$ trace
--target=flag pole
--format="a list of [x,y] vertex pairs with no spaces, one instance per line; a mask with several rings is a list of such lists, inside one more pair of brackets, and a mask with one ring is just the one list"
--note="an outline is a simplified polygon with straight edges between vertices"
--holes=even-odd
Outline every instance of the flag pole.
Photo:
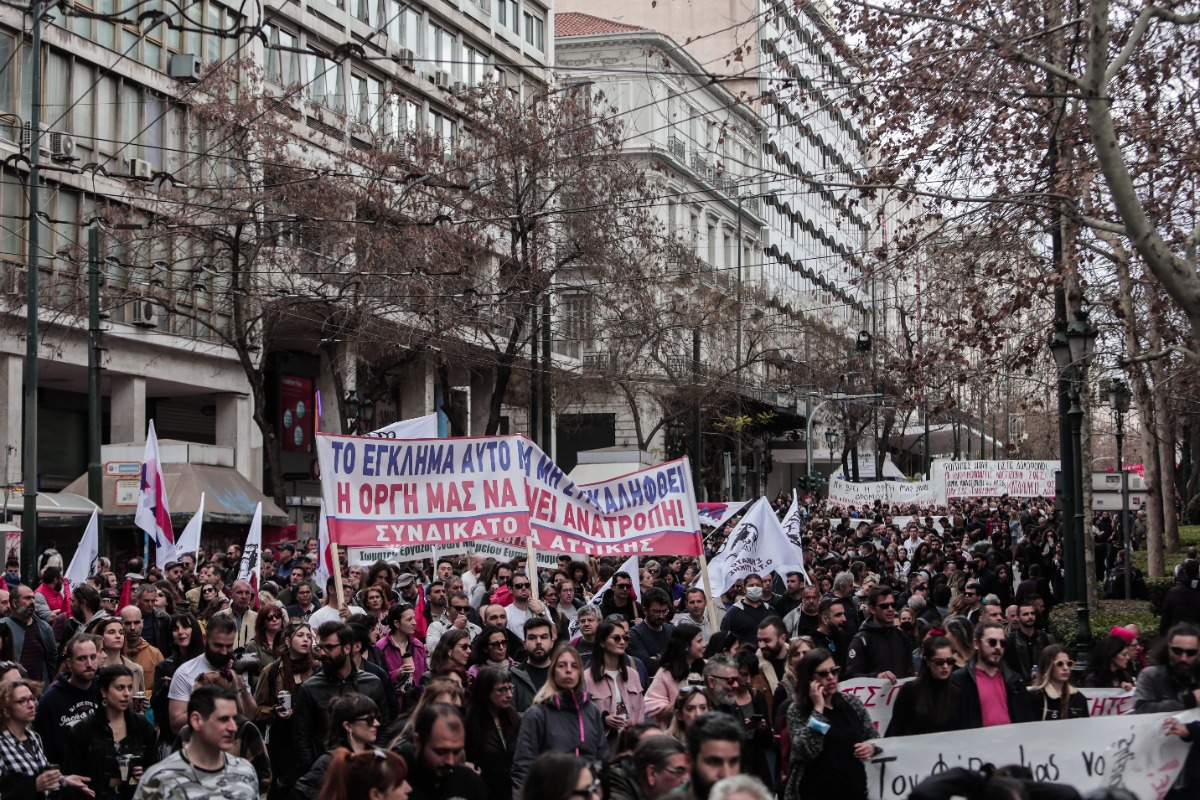
[[527,538],[526,544],[527,554],[527,565],[526,570],[531,586],[531,598],[535,599],[539,598],[537,571],[535,553],[533,543],[533,535],[531,531]]
[[[342,581],[339,549],[336,542],[331,540],[330,547],[333,569],[333,574],[339,610],[346,607],[344,589]],[[322,555],[318,553],[318,559]]]
[[707,606],[710,622],[713,632],[718,630],[718,625],[715,608],[715,603],[717,599],[713,594],[709,576],[707,560],[702,546],[699,557],[700,561],[700,569],[705,591],[708,597],[708,601]]

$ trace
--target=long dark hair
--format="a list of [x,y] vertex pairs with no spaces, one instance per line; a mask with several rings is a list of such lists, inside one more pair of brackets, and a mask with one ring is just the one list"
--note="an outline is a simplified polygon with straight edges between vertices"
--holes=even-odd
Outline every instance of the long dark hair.
[[326,749],[340,747],[349,748],[348,734],[343,724],[365,716],[373,715],[382,719],[378,705],[370,697],[354,692],[332,698],[328,706],[329,725],[326,735]]
[[[465,720],[467,741],[482,744],[487,733],[492,729],[493,723],[492,713],[493,705],[491,701],[492,693],[499,684],[512,683],[512,675],[508,669],[488,666],[479,669],[470,690],[468,709]],[[520,716],[511,705],[506,709],[497,709],[501,729],[506,741],[514,740],[520,724]]]
[[669,639],[660,663],[660,668],[667,670],[676,683],[682,685],[690,672],[703,670],[702,658],[693,668],[688,662],[688,651],[695,636],[701,635],[702,631],[698,626],[685,622],[676,626]]
[[915,683],[917,695],[915,710],[914,727],[921,730],[945,730],[950,719],[958,712],[951,700],[948,680],[941,680],[933,676],[929,661],[939,649],[949,649],[953,659],[954,650],[953,645],[949,638],[944,636],[927,637],[923,642],[921,663]]
[[[172,635],[172,639],[170,644],[173,654],[177,657],[180,664],[197,657],[205,652],[204,635],[197,618],[190,613],[179,613],[171,616],[169,630]],[[184,626],[191,629],[191,636],[187,649],[181,652],[178,647],[174,644],[173,633],[177,626]]]
[[461,639],[469,638],[469,632],[464,629],[453,628],[441,636],[430,657],[429,666],[429,671],[436,675],[457,669],[456,665],[450,659],[451,652]]
[[1110,634],[1098,643],[1090,657],[1088,669],[1083,677],[1082,685],[1087,687],[1100,688],[1108,688],[1118,685],[1122,681],[1129,681],[1131,676],[1114,673],[1111,667],[1111,661],[1127,647],[1125,640],[1118,636]]
[[508,634],[506,629],[493,625],[486,625],[480,634],[476,636],[472,643],[471,666],[479,666],[487,664],[489,660],[488,640],[497,634],[502,635],[507,643],[508,639]]
[[[796,669],[796,681],[797,689],[794,702],[799,706],[802,717],[806,718],[812,714],[813,704],[810,694],[807,688],[815,678],[815,672],[819,666],[827,660],[833,660],[832,652],[824,648],[816,648],[805,653]],[[840,692],[835,692],[830,701],[830,705],[836,705],[841,702]]]
[[573,795],[581,774],[587,766],[586,762],[578,756],[569,753],[547,752],[541,754],[531,765],[520,794],[520,800],[567,800]]
[[[605,641],[619,628],[623,630],[625,626],[606,620],[598,626],[595,636],[591,661],[589,668],[593,681],[598,682],[604,679],[605,671],[605,653],[603,647]],[[622,657],[618,669],[621,682],[628,681],[628,674],[626,665],[627,659]]]

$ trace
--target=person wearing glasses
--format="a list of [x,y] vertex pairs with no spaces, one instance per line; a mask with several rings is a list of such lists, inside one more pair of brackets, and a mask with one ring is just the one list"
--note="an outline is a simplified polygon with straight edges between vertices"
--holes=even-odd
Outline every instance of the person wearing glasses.
[[1131,667],[1132,658],[1127,640],[1121,636],[1110,633],[1098,643],[1089,658],[1088,668],[1079,684],[1085,688],[1121,688],[1131,691],[1134,687],[1134,679]]
[[223,608],[223,597],[215,584],[207,583],[198,587],[199,601],[198,599],[196,616],[201,626],[202,632],[206,631],[209,620]]
[[613,574],[611,587],[609,591],[605,592],[600,605],[600,618],[606,618],[612,615],[619,615],[625,618],[631,625],[643,617],[643,610],[633,595],[633,579],[627,572],[618,572]]
[[948,681],[957,664],[950,640],[943,636],[931,636],[925,640],[921,652],[921,665],[916,679],[901,686],[895,700],[892,718],[886,732],[887,737],[924,734],[957,730],[959,720],[960,690]]
[[1030,700],[1033,721],[1085,718],[1089,716],[1088,704],[1083,695],[1070,683],[1072,670],[1076,662],[1070,658],[1068,651],[1059,645],[1052,645],[1044,649],[1039,660],[1038,675],[1030,689]]
[[791,745],[787,784],[783,800],[837,800],[867,797],[867,779],[865,763],[877,753],[877,748],[869,741],[880,736],[861,701],[853,695],[838,691],[839,669],[828,649],[818,648],[805,654],[798,667],[796,701],[789,707],[787,727]]
[[256,618],[253,638],[246,646],[246,652],[257,657],[260,666],[252,672],[256,680],[262,668],[283,656],[286,651],[286,636],[284,632],[285,614],[283,607],[279,603],[263,604]]
[[508,670],[515,666],[517,662],[509,656],[509,633],[507,628],[488,624],[472,643],[471,665],[468,670],[468,677],[474,679],[480,670],[486,667],[493,667]]
[[558,646],[552,653],[550,670],[545,684],[535,697],[533,704],[523,716],[512,771],[514,792],[520,792],[529,780],[532,792],[542,788],[529,773],[534,760],[541,754],[548,752],[572,753],[587,759],[606,760],[610,752],[605,722],[600,710],[584,688],[584,670],[582,660],[576,650],[568,646]]
[[512,578],[511,584],[512,596],[512,602],[504,607],[507,617],[508,628],[516,637],[524,637],[524,623],[531,617],[538,617],[550,620],[545,607],[541,602],[532,598],[532,587],[531,580],[523,573],[515,573]]
[[597,647],[593,652],[592,660],[584,675],[584,685],[593,702],[601,713],[609,741],[612,746],[624,728],[642,722],[645,716],[644,701],[644,688],[637,671],[630,663],[626,653],[630,636],[624,626],[605,619],[597,629],[596,640]]
[[691,775],[691,765],[684,743],[659,731],[642,739],[630,752],[617,759],[609,766],[605,780],[608,800],[660,800],[685,784]]
[[469,615],[471,611],[470,601],[465,593],[457,592],[450,595],[445,613],[430,623],[426,633],[425,645],[427,652],[435,652],[439,639],[450,630],[464,630],[468,633],[467,641],[473,643],[475,639],[481,632],[481,627],[469,621]]
[[470,701],[466,718],[466,759],[488,777],[488,800],[511,800],[511,773],[521,721],[521,717],[513,707],[514,685],[509,670],[486,666],[479,669],[470,691]]
[[[1156,666],[1146,667],[1139,676],[1135,693],[1134,714],[1166,712],[1177,712],[1196,707],[1200,700],[1200,628],[1189,623],[1179,623],[1169,630]],[[1170,800],[1180,800],[1195,795],[1195,786],[1200,785],[1200,749],[1192,745],[1182,770],[1174,786],[1166,796]],[[1166,734],[1179,736],[1186,740],[1193,740],[1200,731],[1195,723],[1184,725],[1172,717],[1164,721],[1163,729]]]
[[603,795],[603,785],[584,759],[568,753],[549,752],[541,755],[531,765],[526,783],[519,796],[519,800],[599,800]]
[[334,698],[329,705],[329,728],[325,741],[326,751],[319,756],[306,773],[296,780],[292,795],[300,800],[316,800],[327,775],[331,763],[340,752],[347,751],[351,756],[375,750],[380,729],[381,719],[378,706],[368,697],[354,692]]
[[1029,693],[1021,676],[1007,667],[1004,662],[1007,640],[1002,622],[983,621],[976,627],[974,639],[975,653],[965,666],[952,674],[950,680],[962,693],[960,728],[969,729],[1030,721]]
[[282,703],[281,693],[286,692],[294,699],[301,684],[313,675],[317,665],[313,650],[313,632],[307,623],[297,621],[290,624],[281,635],[283,651],[280,657],[265,667],[259,680],[255,697],[257,711],[254,722],[267,732],[267,751],[273,766],[273,778],[269,796],[274,800],[288,798],[299,774],[299,769],[292,756],[293,736],[292,702]]
[[41,737],[31,729],[37,709],[40,684],[26,679],[19,679],[0,684],[0,795],[7,800],[38,800],[65,787],[79,790],[81,794],[91,797],[95,794],[87,785],[88,778],[78,775],[65,775],[56,767],[51,769],[44,750]]
[[912,644],[908,636],[895,626],[896,608],[894,592],[889,586],[877,586],[871,592],[865,606],[869,616],[852,639],[847,649],[846,678],[865,677],[885,679],[895,682],[913,674]]

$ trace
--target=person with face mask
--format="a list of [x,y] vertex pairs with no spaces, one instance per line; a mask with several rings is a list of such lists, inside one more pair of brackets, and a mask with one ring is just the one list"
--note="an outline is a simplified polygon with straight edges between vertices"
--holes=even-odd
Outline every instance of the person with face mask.
[[757,646],[758,627],[761,622],[774,614],[773,610],[763,602],[763,578],[752,573],[745,578],[744,599],[737,602],[730,608],[721,624],[721,630],[732,632],[742,645]]

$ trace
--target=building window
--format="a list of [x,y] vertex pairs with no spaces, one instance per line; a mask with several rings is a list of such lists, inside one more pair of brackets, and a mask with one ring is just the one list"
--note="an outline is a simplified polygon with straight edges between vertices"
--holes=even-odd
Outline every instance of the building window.
[[427,47],[425,58],[430,67],[448,72],[452,72],[452,65],[454,61],[454,37],[450,32],[437,25],[430,24],[428,28]]
[[485,53],[473,45],[464,42],[462,60],[462,80],[471,85],[476,85],[482,82],[489,73],[488,59]]
[[539,51],[544,51],[544,18],[539,14],[526,10],[523,15],[523,22],[524,38],[525,42]]
[[440,138],[448,149],[454,137],[455,129],[455,123],[451,118],[437,111],[430,110],[428,114],[428,127],[431,134],[436,137]]
[[271,25],[265,25],[265,32],[269,42],[267,56],[267,80],[281,86],[289,86],[300,81],[298,53],[294,51],[298,43],[297,37],[290,32]]
[[352,80],[354,96],[353,116],[361,124],[377,132],[386,132],[386,123],[385,116],[380,113],[383,99],[383,91],[382,82],[374,77],[357,75],[353,75]]
[[556,352],[578,360],[584,353],[593,351],[593,322],[594,312],[592,296],[587,294],[564,294],[559,299],[557,327],[560,335],[554,339]]
[[313,101],[339,113],[343,113],[346,107],[343,80],[342,64],[314,53],[308,56],[308,64],[310,96]]
[[496,0],[496,12],[498,20],[502,26],[506,27],[515,33],[519,33],[519,25],[520,19],[518,15],[518,5],[516,0]]

